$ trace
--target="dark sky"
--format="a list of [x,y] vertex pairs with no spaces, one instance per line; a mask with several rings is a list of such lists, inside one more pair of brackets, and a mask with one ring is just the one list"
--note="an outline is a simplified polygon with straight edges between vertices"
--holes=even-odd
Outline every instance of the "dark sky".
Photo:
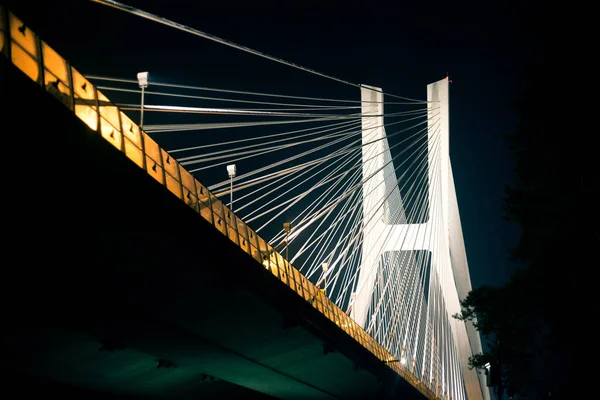
[[[438,4],[427,2],[419,7],[372,1],[363,3],[337,2],[335,6],[324,6],[327,2],[295,2],[265,3],[247,2],[243,4],[227,2],[141,1],[126,0],[126,3],[214,35],[345,80],[382,87],[386,92],[421,99],[426,99],[426,85],[449,75],[452,81],[450,88],[451,156],[473,286],[502,283],[509,276],[508,249],[516,240],[516,229],[503,220],[502,202],[504,186],[513,182],[512,161],[504,136],[515,129],[515,115],[507,105],[522,85],[521,70],[537,55],[538,49],[532,44],[531,28],[541,16],[532,5],[527,9],[504,2],[482,2],[458,6],[449,2]],[[138,71],[149,70],[152,78],[163,82],[335,98],[359,98],[358,89],[333,82],[281,65],[100,5],[85,1],[71,2],[55,1],[33,6],[21,0],[12,8],[46,41],[83,73],[134,79]]]

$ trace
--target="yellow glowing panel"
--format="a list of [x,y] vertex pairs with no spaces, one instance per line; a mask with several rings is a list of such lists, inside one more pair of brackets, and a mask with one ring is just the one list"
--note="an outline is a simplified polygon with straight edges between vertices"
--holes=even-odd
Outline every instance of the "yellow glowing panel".
[[166,177],[166,185],[169,190],[178,197],[181,198],[182,194],[181,193],[181,187],[178,181],[173,177],[169,174],[167,172]]
[[101,127],[101,131],[102,137],[118,149],[121,150],[121,135],[118,129],[111,124],[105,119],[102,117],[100,123]]
[[262,262],[260,253],[256,247],[252,246],[251,247],[251,254],[254,259],[259,262]]
[[162,184],[163,182],[163,172],[161,167],[157,161],[155,161],[148,157],[146,157],[147,173],[160,183]]
[[228,230],[231,235],[231,232],[235,233],[235,236],[236,240],[233,239],[231,240],[237,243],[237,231],[235,227],[235,214],[234,216],[230,209],[225,206],[223,206],[225,215],[225,219],[228,226]]
[[74,108],[76,116],[89,126],[92,130],[97,131],[98,120],[97,119],[97,113],[94,107],[83,104],[77,104],[77,98],[76,103]]
[[301,282],[296,281],[296,291],[301,298],[303,295],[303,289],[301,283]]
[[311,304],[315,309],[318,309],[318,303],[319,305],[318,296],[318,289],[315,289],[315,291],[313,291],[311,299],[312,299]]
[[206,219],[208,222],[212,223],[212,212],[211,207],[209,201],[209,197],[208,190],[203,186],[195,179],[195,183],[197,192],[197,196],[199,200],[200,209],[200,213],[202,217]]
[[198,211],[197,197],[195,196],[193,192],[184,187],[183,189],[184,193],[184,200],[188,206],[192,207],[194,210]]
[[37,62],[18,45],[14,42],[12,42],[11,51],[11,56],[13,64],[22,71],[34,81],[37,81],[39,74],[39,66]]
[[124,142],[125,146],[125,153],[129,159],[136,163],[140,168],[143,168],[143,155],[141,149],[140,149],[134,144],[126,138],[125,138]]
[[269,270],[270,266],[270,261],[268,257],[266,255],[262,254],[261,255],[261,262],[264,267],[268,270]]
[[276,261],[275,251],[271,246],[267,244],[266,247],[265,253],[270,257],[271,262],[277,265],[277,259]]
[[139,126],[134,123],[125,113],[121,112],[121,119],[123,130],[125,137],[135,144],[137,147],[141,148],[141,136]]
[[238,244],[238,238],[237,231],[230,225],[228,225],[227,228],[228,232],[228,236],[230,240],[236,244]]
[[304,287],[304,296],[305,300],[310,300],[310,293],[307,287]]
[[[227,235],[226,225],[222,215],[220,215],[216,212],[217,208],[215,208],[215,203],[213,200],[212,204],[213,210],[216,213],[213,215],[214,219],[214,225],[219,231],[225,235]],[[222,210],[221,208],[221,212],[222,214]]]
[[96,92],[98,99],[101,102],[110,102],[110,101],[101,91],[97,89]]
[[143,133],[144,139],[144,148],[146,155],[157,161],[161,160],[160,159],[160,152],[158,144],[149,136],[145,133]]
[[[4,32],[0,31],[0,52],[1,52],[4,46],[5,38]],[[1,21],[0,23],[1,25]]]
[[319,290],[318,293],[318,297],[320,302],[324,304],[325,302],[326,304],[327,299],[326,299],[324,294],[322,290]]
[[210,193],[210,200],[213,210],[216,216],[223,218],[223,206],[222,202],[218,200],[215,196]]
[[248,238],[251,245],[257,247],[258,245],[257,236],[255,232],[247,226],[246,226],[248,234]]
[[68,107],[70,107],[71,100],[70,97],[70,90],[68,86],[58,78],[46,70],[44,74],[45,83],[45,87],[47,91],[53,95],[64,104]]
[[203,202],[207,203],[208,205],[209,197],[208,190],[199,182],[195,179],[195,184],[198,198]]
[[328,317],[331,321],[335,323],[335,319],[334,306],[330,301],[328,304]]
[[95,100],[95,93],[93,85],[82,75],[78,71],[71,67],[72,73],[73,85],[73,89],[76,95],[81,98],[87,100]]
[[36,40],[35,35],[20,19],[11,13],[10,12],[9,18],[10,32],[11,38],[24,48],[28,53],[37,58],[36,44]]
[[166,171],[170,173],[173,177],[178,177],[178,165],[174,158],[164,150],[162,148],[161,150],[163,159],[163,165]]
[[238,232],[243,238],[247,239],[248,237],[245,224],[241,219],[237,218],[237,228]]
[[248,239],[248,233],[246,230],[246,225],[241,219],[237,218],[236,217],[236,222],[237,226],[238,234],[245,239]]
[[119,112],[117,107],[112,104],[104,94],[97,90],[98,101],[99,99],[99,105],[100,115],[113,126],[113,128],[121,132],[121,126],[119,118]]
[[287,275],[285,271],[281,269],[279,269],[280,276],[279,276],[281,281],[284,283],[287,283]]
[[200,211],[200,215],[207,221],[212,224],[213,223],[212,218],[212,212],[208,203],[203,201],[199,202]]
[[188,188],[189,190],[193,192],[195,191],[194,184],[194,179],[192,175],[182,166],[181,165],[179,166],[181,181],[184,187]]
[[118,109],[116,106],[100,106],[100,115],[107,121],[111,124],[114,129],[121,131],[120,126],[119,120]]
[[315,300],[313,303],[314,308],[318,310],[318,311],[322,313],[323,312],[322,305],[319,301]]
[[359,333],[358,326],[352,319],[348,319],[350,323],[352,334],[353,338],[357,340],[358,340],[359,336]]
[[271,273],[276,277],[278,277],[278,269],[276,265],[274,263],[270,262],[270,259],[267,259],[269,264]]
[[[277,258],[277,262],[280,268],[284,269],[287,273],[289,270],[289,266],[286,260],[282,257],[280,253],[276,252],[275,254]],[[293,277],[289,277],[292,278],[293,280]]]
[[44,42],[42,42],[42,48],[43,60],[45,68],[51,72],[63,82],[68,83],[68,76],[66,63],[64,59],[50,47]]
[[[268,270],[270,267],[270,260],[267,254],[259,251],[259,252],[261,256],[261,262],[266,269]],[[275,274],[277,273],[273,272],[274,275],[277,275]]]
[[238,231],[238,235],[240,235],[239,239],[240,241],[240,247],[246,252],[250,254],[250,247],[249,243],[246,238],[242,236],[240,231]]
[[263,238],[257,235],[258,240],[259,244],[259,250],[263,252],[267,251],[267,249],[266,244]]
[[235,216],[228,207],[224,205],[223,207],[224,209],[226,221],[227,223],[235,228]]
[[342,328],[353,338],[355,337],[354,334],[353,330],[350,323],[348,322],[348,318],[345,318],[343,322],[342,323]]

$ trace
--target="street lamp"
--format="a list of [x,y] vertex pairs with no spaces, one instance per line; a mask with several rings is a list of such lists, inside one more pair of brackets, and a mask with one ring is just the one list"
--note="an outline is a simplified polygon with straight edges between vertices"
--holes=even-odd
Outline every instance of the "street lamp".
[[143,128],[144,105],[144,89],[149,86],[148,85],[148,79],[149,75],[148,72],[139,72],[137,75],[138,83],[141,89],[141,111],[140,124],[140,128]]
[[323,288],[322,290],[325,295],[326,283],[326,276],[328,269],[328,263],[324,262],[321,265],[323,272]]
[[402,347],[400,363],[403,365],[406,365],[406,361],[407,363],[405,352],[406,354],[406,347],[404,346]]
[[233,194],[232,185],[233,179],[236,175],[236,166],[235,164],[231,164],[226,166],[230,179],[230,208],[233,213],[233,209],[232,205],[233,201],[232,198]]
[[285,257],[288,262],[289,262],[288,252],[289,242],[289,234],[291,230],[291,223],[287,222],[284,222],[283,224],[283,228],[286,233],[286,255]]
[[351,312],[353,307],[356,300],[356,292],[352,292],[351,291],[349,304],[347,309],[346,314],[350,315]]

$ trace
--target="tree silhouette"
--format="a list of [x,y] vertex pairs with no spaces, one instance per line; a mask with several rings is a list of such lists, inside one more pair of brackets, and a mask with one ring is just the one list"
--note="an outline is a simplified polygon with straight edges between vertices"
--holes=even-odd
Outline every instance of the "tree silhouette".
[[597,313],[592,305],[596,302],[594,292],[596,281],[586,272],[598,264],[592,256],[600,244],[600,220],[598,211],[600,187],[597,147],[592,140],[598,133],[586,116],[584,97],[576,96],[575,87],[594,87],[589,83],[580,81],[584,76],[576,60],[582,56],[573,43],[582,39],[578,31],[561,29],[569,9],[561,8],[546,14],[546,20],[553,29],[538,29],[537,36],[545,38],[539,62],[527,70],[524,88],[511,105],[519,117],[515,132],[507,137],[514,159],[516,182],[507,188],[504,204],[506,219],[516,222],[520,229],[519,243],[510,251],[510,259],[517,264],[517,270],[506,284],[500,287],[483,287],[473,290],[462,302],[462,312],[455,317],[464,320],[471,320],[488,343],[487,351],[470,359],[472,368],[482,368],[488,361],[497,367],[500,377],[495,387],[498,397],[510,392],[525,398],[579,398],[575,393],[589,391],[582,371],[588,367],[580,361],[593,345],[593,341],[582,334],[591,329],[589,323]]

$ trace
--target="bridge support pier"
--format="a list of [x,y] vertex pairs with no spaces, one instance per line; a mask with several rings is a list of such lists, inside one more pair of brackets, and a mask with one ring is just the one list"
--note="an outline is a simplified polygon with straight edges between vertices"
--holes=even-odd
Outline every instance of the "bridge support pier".
[[[419,329],[435,336],[427,341],[417,334],[421,343],[405,343],[406,336],[398,337],[388,350],[407,347],[411,360],[417,348],[425,348],[419,365],[433,373],[433,368],[444,374],[444,390],[457,395],[465,391],[469,399],[490,399],[487,387],[476,371],[468,369],[468,357],[481,351],[480,337],[470,323],[463,323],[451,317],[460,311],[460,299],[466,297],[471,287],[449,154],[449,79],[445,79],[427,85],[427,208],[425,221],[408,222],[384,126],[383,94],[380,88],[363,85],[361,89],[362,113],[363,231],[362,256],[353,305],[349,315],[366,330],[384,317],[390,320],[401,318],[387,310],[374,312],[382,300],[373,298],[376,281],[383,281],[382,272],[384,258],[398,264],[398,257],[389,257],[390,252],[409,252],[426,251],[430,260],[429,287],[414,290],[426,309],[422,327],[405,326],[405,331]],[[398,280],[406,280],[411,268],[405,268]],[[393,302],[416,301],[401,297]],[[419,377],[423,372],[414,370]],[[411,323],[403,320],[399,324]],[[400,281],[395,287],[403,286]],[[435,319],[447,319],[441,322]]]

